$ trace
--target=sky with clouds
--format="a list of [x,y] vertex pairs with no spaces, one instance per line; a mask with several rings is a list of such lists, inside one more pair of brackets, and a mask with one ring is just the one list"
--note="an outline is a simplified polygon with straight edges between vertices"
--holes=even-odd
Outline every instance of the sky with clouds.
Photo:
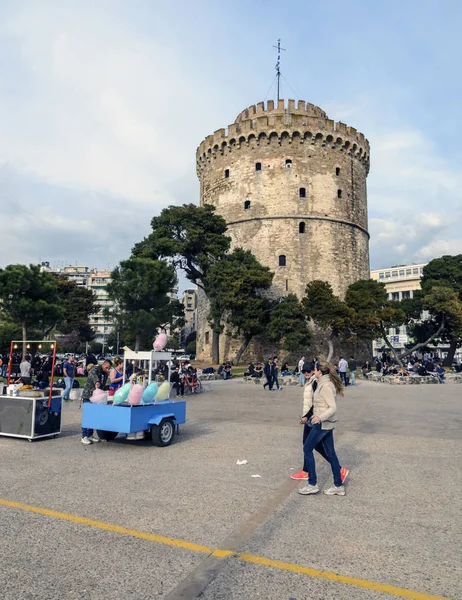
[[47,261],[56,266],[79,263],[92,267],[112,267],[127,257],[133,244],[149,232],[151,218],[167,205],[199,201],[199,188],[195,172],[195,149],[204,137],[220,127],[229,125],[243,108],[264,99],[274,77],[275,51],[272,46],[280,36],[287,51],[283,54],[284,96],[301,98],[322,107],[332,119],[343,121],[363,132],[371,143],[371,168],[368,185],[372,269],[399,263],[425,261],[446,253],[462,253],[462,185],[460,133],[462,114],[460,66],[461,57],[462,4],[457,0],[390,0],[381,3],[368,0],[311,0],[294,4],[265,0],[219,2],[206,0],[162,2],[151,0],[3,0],[0,4],[0,264]]

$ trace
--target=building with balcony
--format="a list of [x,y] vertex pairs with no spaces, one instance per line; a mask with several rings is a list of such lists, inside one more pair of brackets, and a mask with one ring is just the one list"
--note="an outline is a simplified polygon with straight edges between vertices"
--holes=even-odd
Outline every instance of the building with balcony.
[[[388,300],[400,301],[407,298],[413,298],[414,292],[421,289],[420,281],[423,274],[423,269],[426,263],[421,264],[399,265],[384,269],[371,270],[370,275],[371,279],[379,281],[385,284]],[[409,340],[408,332],[406,326],[389,329],[389,339],[395,349],[400,350],[404,349]],[[382,338],[373,341],[373,350],[374,356],[381,352],[385,344]]]
[[101,270],[93,269],[90,273],[87,283],[87,287],[95,294],[95,302],[97,306],[97,312],[90,316],[90,324],[95,334],[94,342],[100,343],[105,347],[108,335],[112,332],[114,325],[112,319],[105,315],[105,309],[110,309],[114,306],[114,302],[109,297],[106,288],[111,279],[111,272],[107,270]]
[[101,343],[104,347],[107,341],[108,335],[113,331],[114,325],[111,319],[104,314],[104,308],[112,308],[114,304],[109,298],[106,287],[111,280],[110,276],[111,272],[108,270],[91,269],[85,266],[68,266],[60,268],[51,268],[49,262],[41,262],[41,270],[57,274],[64,276],[78,285],[91,290],[95,295],[95,303],[98,311],[90,317],[89,323],[95,334],[94,343]]

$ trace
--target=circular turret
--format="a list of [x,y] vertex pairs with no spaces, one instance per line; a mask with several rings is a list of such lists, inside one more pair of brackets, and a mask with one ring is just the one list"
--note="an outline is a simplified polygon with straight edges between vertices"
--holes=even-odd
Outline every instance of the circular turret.
[[295,293],[300,298],[304,296],[307,282],[317,279],[328,281],[341,297],[352,282],[369,277],[369,258],[366,179],[369,171],[369,144],[366,138],[354,128],[330,120],[321,108],[302,101],[280,101],[276,106],[274,102],[261,103],[243,110],[227,129],[220,129],[205,139],[197,149],[197,172],[200,182],[200,204],[213,204],[226,221],[233,246],[251,250],[260,262],[270,267],[274,272],[273,293],[281,295]]

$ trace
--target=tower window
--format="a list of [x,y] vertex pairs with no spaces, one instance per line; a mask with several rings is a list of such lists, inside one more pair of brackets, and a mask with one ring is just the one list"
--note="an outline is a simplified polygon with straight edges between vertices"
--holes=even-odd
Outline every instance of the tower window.
[[302,198],[306,198],[306,188],[302,187],[299,190],[299,197]]
[[224,177],[227,178],[229,178],[230,172],[230,170],[229,169],[225,169],[224,173]]
[[255,165],[255,169],[256,171],[260,171],[262,170],[262,166],[260,162],[257,162]]
[[343,190],[339,189],[337,191],[337,198],[341,199],[342,197],[342,191]]
[[244,209],[246,210],[250,209],[251,204],[250,200],[246,200],[245,202],[244,200]]
[[340,169],[338,166],[336,169],[336,176],[339,176],[340,174]]
[[285,164],[286,168],[288,169],[292,168],[292,160],[290,159],[286,159]]
[[210,342],[210,334],[207,330],[207,332],[205,332],[205,344],[207,344],[207,346]]
[[299,233],[304,234],[305,232],[305,222],[300,222],[299,225]]
[[286,256],[284,255],[279,255],[279,266],[281,267],[285,267],[286,265]]
[[286,291],[288,291],[289,287],[289,282],[287,278],[286,281],[286,287],[285,285]]

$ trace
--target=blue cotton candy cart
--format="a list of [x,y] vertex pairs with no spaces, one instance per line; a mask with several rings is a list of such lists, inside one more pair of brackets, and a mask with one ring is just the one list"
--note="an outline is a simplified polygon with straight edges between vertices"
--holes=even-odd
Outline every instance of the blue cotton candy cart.
[[[118,434],[126,434],[128,440],[150,439],[155,446],[167,446],[171,444],[180,427],[186,420],[186,402],[167,399],[147,404],[137,404],[133,405],[127,402],[119,404],[100,404],[84,402],[83,406],[82,427],[96,430],[99,438],[107,441],[114,440]],[[167,352],[145,351],[132,351],[127,349],[124,354],[124,380],[128,379],[128,366],[131,366],[131,382],[140,384],[145,388],[155,380],[156,374],[161,366],[168,382],[170,381],[171,353]]]
[[150,439],[154,445],[164,447],[170,445],[179,429],[180,425],[186,422],[186,401],[179,401],[168,400],[152,404],[129,405],[124,403],[120,405],[83,403],[82,425],[84,428],[95,429],[100,439],[109,441],[114,440],[119,433],[127,434],[128,440]]

